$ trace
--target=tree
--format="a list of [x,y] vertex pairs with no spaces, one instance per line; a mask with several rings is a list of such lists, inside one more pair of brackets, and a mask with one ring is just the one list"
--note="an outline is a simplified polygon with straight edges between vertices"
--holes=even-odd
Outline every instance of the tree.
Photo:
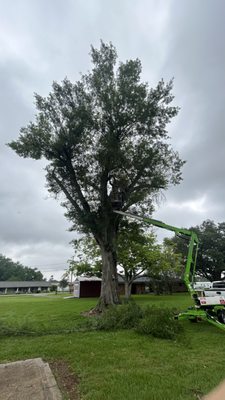
[[102,277],[102,262],[101,253],[100,249],[92,235],[87,234],[79,239],[73,240],[72,242],[75,253],[74,259],[77,259],[73,263],[75,267],[76,271],[76,275],[95,276]]
[[147,84],[141,82],[141,63],[139,59],[121,62],[116,70],[117,54],[113,45],[101,42],[100,50],[91,47],[92,70],[73,85],[67,78],[60,84],[53,82],[52,92],[45,98],[35,94],[37,113],[35,121],[22,128],[19,139],[8,144],[19,156],[37,159],[45,158],[48,163],[46,170],[46,177],[49,191],[57,197],[64,197],[63,204],[66,210],[66,216],[72,223],[72,229],[93,235],[101,251],[102,263],[102,283],[99,304],[100,308],[110,304],[118,304],[117,257],[116,244],[121,218],[113,212],[115,208],[127,210],[132,206],[149,214],[153,209],[153,202],[158,193],[172,185],[180,184],[181,176],[181,168],[183,164],[177,153],[173,151],[169,142],[166,126],[178,112],[178,108],[171,105],[173,99],[172,90],[173,82],[165,83],[162,79],[153,90]]
[[76,275],[76,264],[73,260],[69,260],[69,266],[65,271],[62,277],[62,279],[66,279],[67,280],[69,285],[72,285],[73,283],[73,281]]
[[[197,260],[196,267],[196,274],[211,281],[221,280],[221,275],[225,270],[225,222],[220,223],[216,224],[213,220],[204,220],[201,225],[194,226],[188,229],[195,231],[199,239],[199,247]],[[186,260],[188,249],[188,242],[178,237],[175,237],[171,239],[175,244],[178,252],[182,254],[184,260]]]
[[130,298],[132,285],[135,279],[140,275],[150,270],[153,271],[160,255],[159,247],[156,243],[156,237],[151,233],[146,233],[143,227],[134,222],[123,221],[118,237],[118,265],[120,269],[122,268],[120,275],[123,278],[125,287],[125,296],[128,300],[129,296]]
[[163,244],[159,248],[153,270],[152,268],[147,270],[148,274],[152,281],[153,287],[156,294],[159,294],[165,292],[172,294],[174,281],[181,278],[184,269],[182,255],[177,252],[176,245],[170,240],[164,238]]
[[30,281],[35,280],[39,281],[43,280],[43,276],[41,272],[36,269],[38,268],[32,268],[26,267],[21,264],[18,262],[14,262],[9,258],[5,257],[5,256],[0,254],[0,281],[4,281],[8,280],[15,281]]
[[68,286],[68,281],[66,279],[62,278],[59,283],[59,287],[63,290]]
[[101,266],[100,264],[96,265],[92,263],[87,262],[86,260],[75,261],[71,260],[70,265],[64,274],[63,277],[70,277],[70,284],[72,284],[73,280],[74,277],[75,279],[75,276],[88,276],[86,277],[96,276],[101,277],[102,275],[101,270]]

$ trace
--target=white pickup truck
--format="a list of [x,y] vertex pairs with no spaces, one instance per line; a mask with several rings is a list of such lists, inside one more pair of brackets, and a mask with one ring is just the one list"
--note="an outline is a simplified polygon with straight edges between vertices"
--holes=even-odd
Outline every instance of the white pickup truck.
[[195,282],[193,286],[195,290],[199,290],[210,289],[212,288],[212,282],[208,281],[198,281],[196,282]]
[[211,284],[211,288],[204,288],[204,294],[206,297],[209,296],[216,296],[221,295],[225,297],[225,281],[213,281]]

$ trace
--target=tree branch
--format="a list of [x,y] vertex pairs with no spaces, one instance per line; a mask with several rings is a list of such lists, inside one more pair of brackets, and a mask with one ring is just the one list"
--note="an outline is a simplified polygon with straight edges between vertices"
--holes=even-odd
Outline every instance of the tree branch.
[[74,207],[79,215],[81,215],[83,212],[77,203],[73,198],[65,187],[62,182],[56,175],[54,171],[52,173],[52,177],[56,182],[60,188],[64,193],[67,198]]
[[90,213],[91,213],[90,207],[83,194],[80,187],[79,183],[78,183],[74,168],[73,167],[71,160],[67,154],[66,153],[66,158],[67,166],[69,170],[70,174],[70,176],[74,185],[76,192],[80,201],[85,212]]

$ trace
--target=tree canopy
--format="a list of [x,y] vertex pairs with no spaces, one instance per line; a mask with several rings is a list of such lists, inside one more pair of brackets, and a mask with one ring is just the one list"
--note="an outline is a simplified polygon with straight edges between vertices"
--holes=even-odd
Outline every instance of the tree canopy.
[[[213,220],[204,220],[201,225],[190,227],[190,231],[191,230],[195,231],[199,239],[199,248],[196,267],[196,274],[205,278],[211,281],[221,280],[221,275],[225,270],[225,222],[220,223],[216,224]],[[181,238],[175,236],[172,240],[175,244],[178,252],[182,254],[184,259],[186,258],[188,249],[187,248],[187,242]]]
[[160,256],[160,247],[157,245],[155,236],[152,233],[146,232],[143,226],[136,222],[129,222],[124,219],[118,237],[118,269],[120,272],[120,276],[123,278],[125,286],[125,297],[130,298],[132,284],[137,277],[145,272],[149,271],[153,272],[157,263],[157,261]]
[[180,183],[183,162],[175,151],[171,147],[166,127],[178,112],[178,108],[172,105],[173,97],[172,93],[173,81],[166,83],[162,80],[153,89],[141,80],[141,63],[138,59],[117,63],[117,54],[114,45],[101,42],[100,50],[91,46],[92,71],[82,75],[79,81],[72,83],[66,77],[61,84],[53,82],[52,91],[47,98],[35,94],[37,114],[34,122],[30,122],[27,127],[22,128],[19,139],[8,144],[18,155],[35,159],[45,158],[48,162],[46,169],[46,177],[49,191],[63,200],[67,218],[72,222],[72,229],[92,234],[100,247],[103,261],[103,276],[101,298],[103,304],[118,303],[116,264],[117,260],[116,243],[121,217],[113,213],[113,208],[119,208],[125,211],[132,207],[150,213],[153,209],[154,200],[161,190]]
[[159,294],[165,292],[172,293],[174,281],[182,278],[185,266],[182,257],[182,255],[178,252],[175,244],[169,240],[164,240],[162,245],[158,246],[158,251],[156,255],[156,260],[154,264],[154,268],[147,270],[149,276],[152,280],[152,283],[155,293]]
[[36,269],[38,268],[31,268],[24,266],[18,262],[14,262],[9,258],[5,257],[5,256],[0,254],[0,280],[3,281],[8,281],[6,280],[15,281],[30,281],[35,280],[39,281],[43,280],[43,276],[41,272]]

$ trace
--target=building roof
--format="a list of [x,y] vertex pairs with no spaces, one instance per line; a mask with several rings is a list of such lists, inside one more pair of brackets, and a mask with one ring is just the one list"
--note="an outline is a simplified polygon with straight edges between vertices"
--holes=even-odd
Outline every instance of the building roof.
[[[136,283],[148,283],[150,282],[150,278],[146,276],[139,276],[135,278],[133,282]],[[122,276],[118,275],[118,282],[120,283],[124,283],[124,280]]]
[[[82,276],[78,276],[75,280],[75,282],[80,281],[78,282],[87,281],[101,281],[102,279],[95,276],[89,277]],[[139,276],[133,281],[136,283],[148,283],[150,282],[150,278],[146,276]],[[124,278],[123,280],[122,276],[118,275],[118,282],[120,283],[124,283]]]
[[80,281],[80,282],[83,281],[102,281],[102,279],[94,276],[88,277],[82,276],[78,276],[77,278],[76,276],[75,282]]
[[2,288],[6,289],[7,288],[32,288],[45,287],[47,288],[51,286],[51,282],[41,281],[0,281],[0,289]]

